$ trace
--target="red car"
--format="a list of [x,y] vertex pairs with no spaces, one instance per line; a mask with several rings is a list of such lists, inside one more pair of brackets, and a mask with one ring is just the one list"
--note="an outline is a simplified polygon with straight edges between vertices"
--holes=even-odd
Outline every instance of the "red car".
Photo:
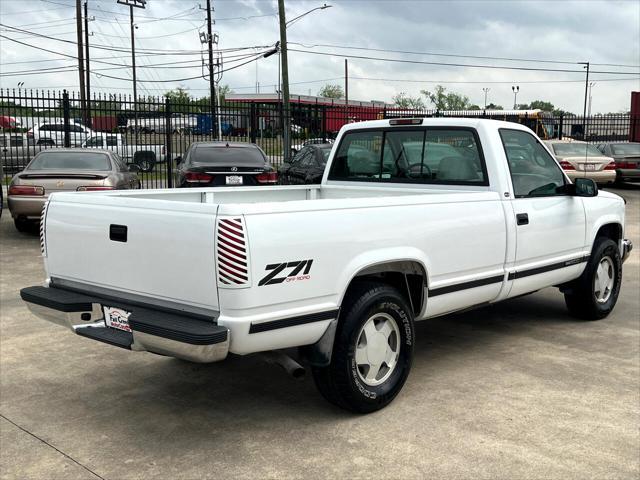
[[0,116],[0,128],[5,129],[10,129],[17,128],[18,124],[15,118],[7,116]]

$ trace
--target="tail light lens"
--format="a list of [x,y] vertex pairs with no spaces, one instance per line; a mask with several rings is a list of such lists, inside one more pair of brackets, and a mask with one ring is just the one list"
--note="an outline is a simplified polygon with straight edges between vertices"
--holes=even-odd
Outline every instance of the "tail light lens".
[[638,168],[638,166],[636,162],[618,162],[616,165],[617,168],[628,169],[634,169]]
[[560,161],[559,163],[562,169],[565,170],[575,170],[575,168],[570,162],[566,161]]
[[604,170],[615,170],[617,167],[615,163],[615,162],[611,161],[613,162],[611,162],[605,166]]
[[112,190],[116,189],[112,186],[79,186],[78,188],[77,186],[77,191],[98,191]]
[[278,180],[278,177],[277,172],[266,172],[268,173],[263,173],[256,176],[256,179],[258,183],[263,184],[276,184]]
[[45,191],[44,187],[40,186],[22,185],[11,185],[8,191],[8,195],[16,195],[39,196],[43,196]]
[[209,174],[197,172],[186,172],[185,175],[185,180],[189,183],[208,183],[213,180],[214,176]]

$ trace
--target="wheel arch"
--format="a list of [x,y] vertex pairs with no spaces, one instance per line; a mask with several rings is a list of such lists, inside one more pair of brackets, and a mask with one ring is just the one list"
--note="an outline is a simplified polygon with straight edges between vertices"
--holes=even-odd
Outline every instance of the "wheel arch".
[[622,241],[624,237],[624,230],[622,225],[617,218],[606,218],[593,228],[589,241],[589,245],[593,248],[595,241],[598,237],[608,238],[614,241],[621,250],[622,246]]

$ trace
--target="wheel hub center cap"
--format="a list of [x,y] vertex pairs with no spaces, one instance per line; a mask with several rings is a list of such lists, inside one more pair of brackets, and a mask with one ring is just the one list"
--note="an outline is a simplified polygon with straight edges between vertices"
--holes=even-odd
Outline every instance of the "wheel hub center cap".
[[370,364],[375,365],[379,365],[385,360],[386,354],[388,347],[388,343],[387,339],[385,335],[381,333],[375,333],[369,341],[367,348],[367,357]]

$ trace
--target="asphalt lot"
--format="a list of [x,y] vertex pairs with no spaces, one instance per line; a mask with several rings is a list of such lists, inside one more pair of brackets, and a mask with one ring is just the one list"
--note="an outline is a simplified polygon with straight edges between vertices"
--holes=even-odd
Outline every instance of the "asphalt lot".
[[37,234],[18,234],[6,210],[0,222],[0,477],[49,479],[210,478],[516,478],[638,479],[640,470],[640,188],[614,190],[627,199],[627,235],[637,247],[624,267],[624,282],[616,309],[605,321],[583,323],[568,316],[561,296],[554,288],[479,310],[418,323],[414,368],[401,394],[388,408],[367,416],[353,416],[327,404],[317,393],[310,376],[300,382],[255,357],[233,358],[219,364],[197,365],[145,353],[130,352],[94,342],[32,316],[18,297],[20,288],[41,283],[44,279]]

